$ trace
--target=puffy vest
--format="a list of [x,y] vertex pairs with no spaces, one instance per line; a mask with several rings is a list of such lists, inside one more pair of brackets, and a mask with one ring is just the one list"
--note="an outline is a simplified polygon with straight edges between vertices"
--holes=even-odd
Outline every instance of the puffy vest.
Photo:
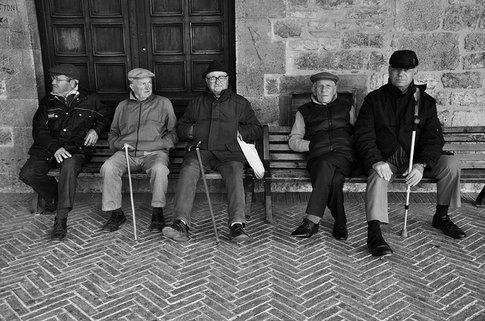
[[349,113],[351,109],[351,105],[347,102],[337,97],[336,100],[324,106],[310,102],[303,105],[298,109],[304,118],[305,126],[305,134],[304,139],[309,140],[310,142],[309,152],[307,154],[308,159],[314,158],[330,152],[341,152],[353,154],[353,139],[352,135],[353,129],[350,123],[350,117]]

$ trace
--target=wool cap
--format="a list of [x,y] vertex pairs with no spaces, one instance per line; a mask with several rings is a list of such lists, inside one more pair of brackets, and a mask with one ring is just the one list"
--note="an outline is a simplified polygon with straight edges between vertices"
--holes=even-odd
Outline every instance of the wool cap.
[[128,79],[144,78],[148,78],[156,76],[155,75],[154,73],[146,69],[142,68],[137,68],[130,70],[128,73]]
[[399,50],[394,52],[391,56],[389,60],[389,63],[390,67],[395,68],[408,69],[412,69],[418,66],[418,60],[417,56],[415,52],[411,50]]
[[229,72],[225,65],[221,62],[217,60],[213,60],[209,65],[206,71],[202,74],[202,78],[204,78],[210,73],[216,71],[224,72],[228,74],[229,76]]
[[315,74],[310,77],[310,79],[314,84],[316,81],[323,80],[330,80],[335,82],[336,83],[337,83],[339,79],[338,76],[335,75],[328,72],[321,72],[316,74]]
[[80,71],[74,65],[70,64],[59,64],[52,67],[48,70],[48,74],[53,76],[58,75],[65,75],[66,77],[74,79],[79,80],[80,76]]

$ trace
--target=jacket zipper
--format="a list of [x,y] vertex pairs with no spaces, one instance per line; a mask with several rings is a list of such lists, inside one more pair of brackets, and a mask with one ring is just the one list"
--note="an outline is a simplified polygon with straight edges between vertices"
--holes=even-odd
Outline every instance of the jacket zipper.
[[140,102],[139,107],[139,112],[137,126],[136,142],[135,145],[135,157],[136,155],[137,149],[139,137],[140,120],[141,116],[141,108],[142,102]]

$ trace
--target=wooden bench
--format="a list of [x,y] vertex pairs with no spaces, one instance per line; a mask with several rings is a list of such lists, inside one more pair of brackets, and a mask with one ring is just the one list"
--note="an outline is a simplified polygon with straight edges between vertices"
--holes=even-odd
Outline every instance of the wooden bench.
[[[271,187],[274,182],[283,182],[310,183],[309,175],[306,169],[305,153],[291,151],[288,145],[289,134],[291,131],[291,126],[269,126],[267,125],[263,127],[263,146],[264,162],[266,170],[264,181],[264,195],[266,214],[266,219],[269,223],[273,223],[272,206],[272,196]],[[477,126],[475,127],[443,127],[445,142],[444,150],[452,152],[460,158],[462,167],[461,178],[462,183],[485,183],[485,126]],[[365,183],[367,178],[363,175],[345,180],[349,183]],[[484,202],[485,186],[476,200],[476,206],[485,206]],[[423,178],[422,183],[429,183],[435,180],[428,178]],[[396,178],[396,182],[404,182],[403,178]]]
[[[105,160],[109,158],[112,154],[109,148],[105,133],[95,146],[95,152],[92,156],[90,162],[84,165],[82,170],[78,177],[88,177],[93,178],[97,177],[101,178],[100,169]],[[170,168],[169,180],[172,180],[174,184],[179,175],[183,158],[187,151],[186,150],[187,142],[179,142],[176,146],[169,154],[170,160],[169,170]],[[254,174],[251,168],[249,167],[245,170],[244,177],[244,182],[246,206],[245,212],[248,219],[250,218],[252,200],[254,195]],[[35,191],[32,200],[32,213],[40,214],[44,211],[42,201]],[[219,173],[210,171],[212,172],[206,172],[206,180],[223,180]],[[149,179],[146,173],[141,171],[131,172],[132,179]],[[50,176],[58,177],[59,173],[59,169],[51,169],[48,174]]]

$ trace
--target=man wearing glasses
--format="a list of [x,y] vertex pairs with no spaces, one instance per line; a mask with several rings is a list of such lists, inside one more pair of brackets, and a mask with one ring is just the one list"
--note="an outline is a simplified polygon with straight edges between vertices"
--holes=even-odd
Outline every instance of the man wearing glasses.
[[[229,85],[229,77],[227,68],[221,63],[217,61],[212,61],[202,76],[206,83],[208,90],[198,96],[191,101],[177,125],[177,132],[179,139],[190,142],[188,146],[199,144],[202,161],[205,169],[212,169],[218,171],[223,177],[227,191],[230,237],[233,242],[240,242],[245,240],[249,237],[244,230],[245,222],[245,205],[243,179],[244,165],[246,161],[237,141],[238,130],[246,142],[257,140],[262,134],[262,127],[248,101],[243,97],[233,92]],[[196,191],[196,185],[200,176],[200,171],[196,153],[193,149],[185,155],[175,193],[175,209],[173,225],[163,228],[163,234],[167,237],[176,241],[189,241],[190,216]]]
[[[78,90],[80,74],[77,68],[70,64],[60,64],[49,69],[52,81],[52,92],[42,99],[34,116],[32,133],[34,142],[29,151],[30,157],[20,171],[20,179],[34,189],[39,195],[45,205],[43,209],[47,212],[57,211],[54,222],[51,238],[62,240],[67,234],[67,216],[73,206],[77,177],[83,164],[89,160],[99,135],[110,122],[110,111],[108,107],[101,103],[97,96]],[[47,174],[50,168],[60,167],[58,182]]]

